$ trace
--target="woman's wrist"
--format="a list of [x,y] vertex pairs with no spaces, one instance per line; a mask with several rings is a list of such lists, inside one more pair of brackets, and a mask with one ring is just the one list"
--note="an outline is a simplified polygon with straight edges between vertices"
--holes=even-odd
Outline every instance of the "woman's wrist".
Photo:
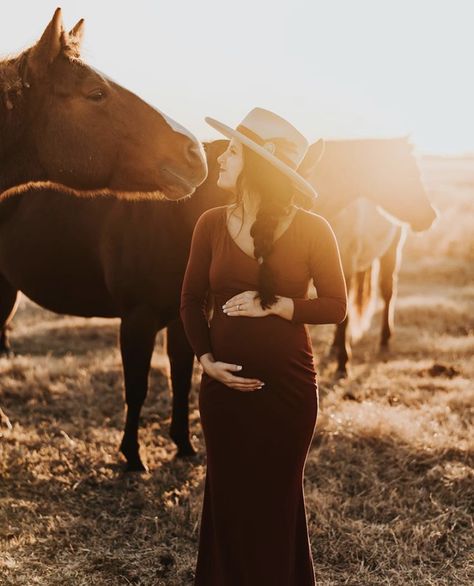
[[198,360],[203,367],[204,368],[209,364],[210,364],[216,361],[215,360],[212,353],[209,352],[202,355],[198,358]]
[[272,312],[276,315],[290,321],[292,319],[294,311],[294,303],[292,298],[280,296],[277,296],[277,301],[272,307]]

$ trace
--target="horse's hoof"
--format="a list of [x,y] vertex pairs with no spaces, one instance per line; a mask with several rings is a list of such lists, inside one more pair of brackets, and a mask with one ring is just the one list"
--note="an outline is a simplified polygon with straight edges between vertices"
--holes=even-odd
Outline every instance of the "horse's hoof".
[[148,467],[139,460],[140,461],[135,461],[133,462],[127,461],[125,465],[124,470],[126,473],[148,473],[149,471]]
[[347,379],[348,377],[348,373],[347,369],[338,369],[335,373],[335,379],[338,380]]
[[122,453],[126,460],[125,469],[126,472],[148,472],[148,468],[142,461],[139,454],[138,449],[129,449],[122,443],[119,450]]
[[344,399],[342,400],[348,400],[353,401],[360,402],[360,400],[352,391],[349,391],[345,392],[342,398]]
[[7,348],[0,348],[0,358],[7,358],[11,359],[12,358],[16,355],[15,354],[11,349]]

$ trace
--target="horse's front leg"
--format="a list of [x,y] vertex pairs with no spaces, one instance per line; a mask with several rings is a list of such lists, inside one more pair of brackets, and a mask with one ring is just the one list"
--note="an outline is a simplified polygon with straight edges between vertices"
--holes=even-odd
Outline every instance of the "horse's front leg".
[[148,384],[148,378],[156,334],[159,329],[152,311],[146,307],[136,307],[122,318],[120,330],[120,343],[123,365],[126,403],[127,407],[124,433],[120,448],[127,461],[127,471],[147,471],[146,467],[142,461],[139,453],[138,430],[140,412],[147,394]]
[[380,270],[379,277],[380,291],[384,302],[384,306],[382,318],[382,327],[380,343],[380,347],[382,351],[387,350],[389,345],[389,341],[392,334],[394,323],[394,307],[395,303],[397,282],[402,250],[406,234],[404,230],[399,227],[386,253],[380,259]]
[[177,319],[168,324],[167,335],[167,351],[170,362],[173,399],[172,420],[170,430],[170,436],[177,446],[178,450],[176,456],[179,457],[194,456],[196,452],[191,444],[189,436],[189,395],[191,386],[194,357],[193,351],[187,339],[181,319]]

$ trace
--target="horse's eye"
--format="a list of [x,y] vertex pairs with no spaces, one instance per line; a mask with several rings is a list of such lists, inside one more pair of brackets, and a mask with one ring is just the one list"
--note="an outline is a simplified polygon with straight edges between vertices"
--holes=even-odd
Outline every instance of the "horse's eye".
[[105,97],[105,92],[101,89],[97,89],[90,92],[87,96],[87,98],[94,101],[100,101],[104,99]]

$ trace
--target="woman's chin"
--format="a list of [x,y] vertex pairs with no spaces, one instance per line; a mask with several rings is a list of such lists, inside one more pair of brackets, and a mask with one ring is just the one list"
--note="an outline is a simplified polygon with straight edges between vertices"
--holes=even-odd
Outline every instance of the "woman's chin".
[[219,178],[217,182],[217,186],[221,189],[226,190],[224,191],[229,191],[233,192],[234,188],[234,186],[229,184],[229,182],[223,181]]

